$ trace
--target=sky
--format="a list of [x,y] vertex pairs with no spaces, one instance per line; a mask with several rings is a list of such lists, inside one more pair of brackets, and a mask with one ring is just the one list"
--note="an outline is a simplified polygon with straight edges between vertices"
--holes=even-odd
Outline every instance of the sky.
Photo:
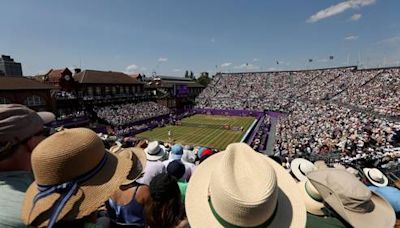
[[[17,61],[22,63],[24,75],[42,74],[53,68],[75,68],[118,71],[129,73],[144,73],[149,76],[154,72],[160,75],[184,76],[186,70],[192,71],[197,75],[201,72],[237,72],[306,69],[350,65],[359,65],[367,67],[398,65],[400,61],[400,0],[394,0],[200,0],[71,0],[65,1],[43,0],[0,0],[1,9],[0,30],[0,54],[10,55]],[[334,56],[334,60],[329,60],[329,56]]]

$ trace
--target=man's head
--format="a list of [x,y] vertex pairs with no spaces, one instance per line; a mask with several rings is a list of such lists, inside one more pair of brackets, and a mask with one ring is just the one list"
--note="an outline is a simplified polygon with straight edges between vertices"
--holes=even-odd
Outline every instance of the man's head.
[[46,134],[45,131],[44,124],[48,123],[54,120],[55,118],[54,114],[47,112],[36,112],[22,105],[16,104],[8,104],[6,105],[0,105],[0,167],[3,161],[13,158],[17,152],[21,152],[21,150],[30,152],[44,139]]

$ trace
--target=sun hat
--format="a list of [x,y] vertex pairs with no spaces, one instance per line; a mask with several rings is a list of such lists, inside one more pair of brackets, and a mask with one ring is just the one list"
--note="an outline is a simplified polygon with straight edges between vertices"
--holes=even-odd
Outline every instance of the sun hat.
[[208,227],[247,226],[269,225],[272,227],[305,227],[306,219],[306,211],[304,203],[302,201],[300,192],[296,190],[296,185],[292,177],[281,166],[271,159],[266,156],[254,151],[251,147],[243,143],[234,143],[229,145],[224,151],[214,154],[197,167],[189,182],[186,194],[185,207],[189,223],[193,227]]
[[165,153],[165,147],[160,145],[158,141],[154,141],[149,143],[148,143],[147,147],[144,150],[146,154],[147,160],[154,161],[159,160],[164,157]]
[[329,168],[325,161],[321,160],[317,160],[319,161],[315,161],[314,164],[316,166],[317,170],[319,170]]
[[373,191],[377,193],[388,201],[391,205],[395,211],[395,213],[400,213],[400,190],[396,188],[391,186],[380,187],[372,186],[367,187],[372,191]]
[[138,179],[143,176],[147,160],[146,155],[143,149],[138,147],[132,147],[128,148],[121,148],[118,150],[113,152],[118,156],[132,161],[132,167],[130,172],[125,182],[122,183],[122,185],[128,185],[133,183]]
[[347,169],[346,167],[346,171],[347,171],[352,174],[356,176],[359,174],[358,170],[356,170],[356,169],[352,167],[348,167]]
[[6,155],[1,153],[6,151],[13,146],[31,137],[40,132],[44,130],[44,125],[51,122],[55,120],[54,114],[49,112],[36,112],[23,105],[15,104],[8,104],[4,105],[0,105],[0,158]]
[[74,129],[65,129],[51,136],[44,140],[36,147],[32,153],[32,168],[35,179],[26,192],[21,211],[21,218],[24,223],[40,227],[45,226],[51,227],[58,221],[62,220],[69,221],[83,218],[99,208],[125,180],[132,166],[131,160],[120,158],[106,151],[101,140],[92,130],[84,128],[76,128]]
[[345,170],[330,168],[311,172],[307,176],[311,182],[321,195],[324,201],[338,214],[347,222],[354,227],[393,227],[395,223],[395,214],[393,209],[389,203],[383,198],[377,194],[372,192],[361,182],[353,175]]
[[347,168],[345,166],[339,163],[334,163],[333,166],[334,168],[341,169],[345,170]]
[[183,154],[183,148],[180,144],[177,144],[173,145],[170,152],[170,157],[168,157],[172,160],[181,159]]
[[185,170],[185,165],[179,160],[175,160],[171,162],[170,162],[167,167],[167,171],[170,175],[174,176],[177,180],[181,179],[185,173],[186,169]]
[[307,180],[307,173],[311,172],[312,171],[317,170],[317,168],[313,163],[308,160],[301,158],[297,158],[293,159],[290,165],[291,171],[296,178],[300,181],[304,181]]
[[368,180],[374,185],[378,187],[388,186],[388,179],[379,169],[375,168],[364,168],[363,171]]
[[194,165],[196,157],[195,156],[193,153],[193,151],[187,150],[185,150],[184,148],[183,153],[181,160],[188,163],[193,163]]
[[194,149],[192,145],[185,145],[184,148],[184,150],[187,150],[192,151]]
[[297,183],[299,189],[302,194],[302,198],[305,204],[307,212],[311,213],[312,214],[321,216],[325,214],[322,210],[325,206],[324,206],[322,197],[309,180],[305,181],[301,181]]

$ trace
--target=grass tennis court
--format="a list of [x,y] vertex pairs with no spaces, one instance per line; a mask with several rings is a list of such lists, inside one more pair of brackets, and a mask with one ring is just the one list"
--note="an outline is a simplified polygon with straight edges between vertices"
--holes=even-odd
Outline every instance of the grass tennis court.
[[[181,120],[181,125],[168,125],[165,127],[157,128],[138,134],[137,137],[144,139],[169,142],[168,130],[171,130],[171,138],[176,143],[185,144],[190,144],[196,146],[204,146],[221,150],[226,148],[227,145],[234,142],[239,142],[255,119],[255,117],[222,116],[212,115],[195,115]],[[224,125],[228,125],[237,128],[243,127],[243,131],[238,130],[226,129],[223,128]]]

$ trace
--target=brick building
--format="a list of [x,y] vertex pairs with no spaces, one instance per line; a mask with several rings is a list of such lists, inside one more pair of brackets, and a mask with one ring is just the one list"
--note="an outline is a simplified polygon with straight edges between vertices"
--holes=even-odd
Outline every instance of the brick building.
[[54,109],[54,101],[51,96],[51,91],[54,87],[37,81],[26,77],[4,76],[0,78],[0,104],[4,104],[13,103],[23,104],[37,111],[44,111],[42,110],[53,111]]

